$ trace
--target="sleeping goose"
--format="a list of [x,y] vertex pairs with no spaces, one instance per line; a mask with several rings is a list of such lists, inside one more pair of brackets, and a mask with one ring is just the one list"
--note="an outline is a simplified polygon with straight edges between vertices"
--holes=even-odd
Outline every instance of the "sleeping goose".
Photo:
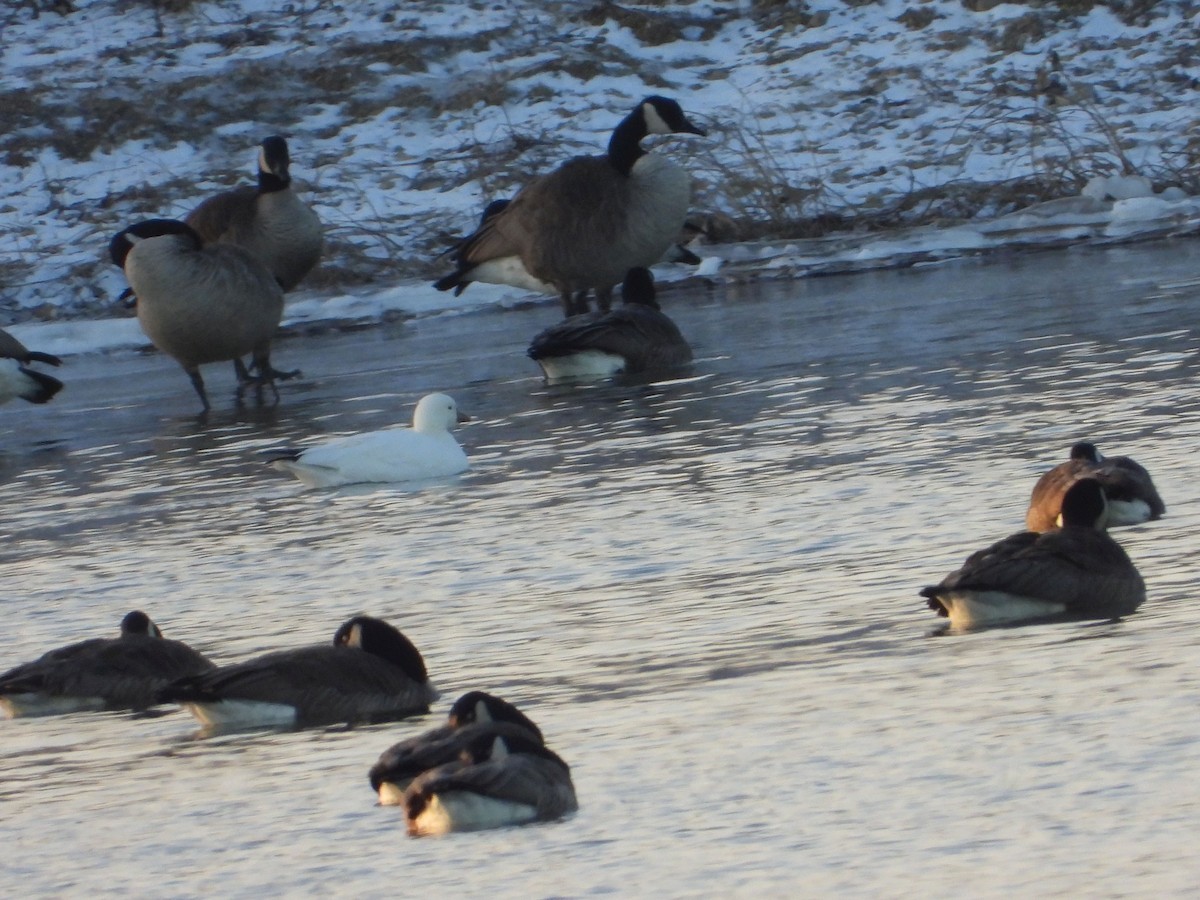
[[106,709],[145,708],[157,703],[157,693],[175,679],[208,671],[214,666],[203,656],[180,641],[164,639],[160,630],[143,611],[132,611],[122,619],[119,637],[90,639],[49,651],[36,660],[16,667],[0,676],[0,709],[10,717],[44,715]]
[[385,620],[358,615],[341,625],[331,643],[273,652],[169,684],[160,694],[161,702],[177,702],[189,709],[204,726],[222,729],[303,726],[334,723],[389,720],[427,712],[438,693],[430,683],[422,656],[410,640]]
[[537,726],[516,707],[500,698],[482,691],[471,691],[461,696],[451,708],[446,724],[395,744],[383,753],[369,771],[369,778],[372,788],[378,795],[380,805],[391,806],[401,805],[404,791],[413,779],[427,770],[456,760],[477,732],[471,727],[502,723],[524,731],[539,743],[544,740]]
[[427,771],[414,779],[405,791],[404,802],[408,834],[413,836],[436,835],[456,831],[469,831],[557,819],[576,810],[578,805],[568,765],[525,730],[503,723],[470,726],[474,731],[472,739],[463,749],[459,759]]
[[454,400],[445,394],[435,393],[423,397],[415,407],[412,428],[402,426],[336,438],[308,449],[282,452],[267,462],[274,467],[289,472],[309,487],[327,487],[354,483],[407,481],[444,477],[465,471],[469,465],[466,455],[449,430],[457,423],[468,421],[468,417],[460,413]]
[[922,589],[919,594],[927,598],[929,607],[957,628],[1049,619],[1114,618],[1132,613],[1145,599],[1144,581],[1123,549],[1104,530],[1107,508],[1103,487],[1096,478],[1084,477],[1076,480],[1062,496],[1062,528],[1041,533],[1022,531],[968,557],[963,566],[946,577],[940,584]]
[[589,377],[605,377],[620,373],[633,373],[668,369],[687,364],[692,358],[691,348],[673,321],[661,311],[656,300],[653,279],[647,268],[636,268],[629,271],[622,286],[623,306],[608,312],[574,315],[548,328],[534,338],[527,352],[541,367],[549,380]]
[[214,195],[205,200],[186,217],[185,222],[195,229],[205,243],[228,243],[240,247],[260,259],[285,291],[293,289],[318,262],[323,245],[322,226],[316,213],[296,195],[291,186],[289,150],[286,140],[280,136],[269,136],[261,142],[258,160],[258,187],[246,185]]
[[39,404],[45,403],[61,390],[63,385],[58,379],[28,367],[28,363],[39,362],[55,366],[61,365],[61,359],[50,354],[29,350],[18,340],[6,331],[0,328],[0,405],[18,397],[29,402]]
[[1076,479],[1085,476],[1095,478],[1102,484],[1109,506],[1107,526],[1112,527],[1137,524],[1161,518],[1165,511],[1165,506],[1147,470],[1130,457],[1103,457],[1092,442],[1079,442],[1072,446],[1069,458],[1042,475],[1033,488],[1026,517],[1026,527],[1031,531],[1047,531],[1057,526],[1063,494]]
[[[113,262],[122,267],[137,298],[137,317],[144,332],[158,349],[174,358],[184,367],[206,411],[211,407],[199,369],[200,365],[233,359],[240,375],[239,397],[247,384],[266,384],[274,390],[274,380],[294,377],[298,372],[282,373],[270,367],[270,344],[283,315],[283,291],[260,261],[243,249],[230,244],[205,245],[196,230],[177,220],[154,219],[136,223],[114,236],[109,248]],[[239,359],[248,352],[259,375],[251,379]]]
[[632,267],[648,267],[660,259],[678,236],[688,210],[691,186],[687,172],[665,157],[644,151],[639,142],[649,134],[706,133],[689,121],[676,101],[652,95],[641,102],[619,123],[610,138],[607,155],[572,158],[557,169],[528,183],[507,206],[488,218],[455,250],[456,271],[434,283],[439,290],[456,289],[474,280],[538,290],[534,285],[551,285],[560,296],[566,316],[577,310],[573,299],[579,291],[596,290],[603,309],[611,290]]

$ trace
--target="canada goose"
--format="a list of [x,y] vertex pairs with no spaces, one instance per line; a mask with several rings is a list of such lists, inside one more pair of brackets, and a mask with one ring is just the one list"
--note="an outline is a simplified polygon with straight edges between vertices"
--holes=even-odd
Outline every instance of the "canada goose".
[[457,423],[468,421],[468,417],[458,411],[455,401],[445,394],[435,393],[423,397],[415,407],[412,428],[402,426],[336,438],[308,449],[293,451],[282,451],[267,463],[273,467],[290,472],[308,487],[325,487],[364,482],[391,482],[444,477],[462,472],[470,466],[466,455],[449,430]]
[[1075,481],[1062,497],[1062,529],[1041,533],[1022,531],[970,556],[961,568],[947,576],[939,585],[923,588],[919,593],[927,598],[929,607],[958,628],[1053,618],[1116,618],[1133,612],[1145,599],[1144,582],[1126,553],[1105,531],[1106,501],[1100,481],[1086,476]]
[[474,280],[534,289],[530,283],[552,285],[560,296],[566,316],[577,310],[572,298],[580,291],[596,289],[602,308],[613,286],[621,281],[630,268],[650,266],[660,259],[677,237],[688,210],[690,185],[688,173],[665,157],[645,152],[639,144],[648,134],[707,133],[690,122],[675,101],[652,95],[641,102],[615,127],[605,156],[576,157],[526,185],[504,209],[489,217],[455,250],[456,271],[434,283],[439,290],[455,289]]
[[212,663],[182,642],[164,639],[160,630],[143,611],[132,611],[122,619],[119,637],[90,639],[49,651],[36,660],[16,667],[0,676],[0,710],[10,717],[46,715],[103,709],[144,708],[156,704],[158,692],[175,679],[213,669]]
[[380,805],[391,806],[402,805],[404,791],[414,778],[428,770],[456,760],[478,732],[473,727],[503,723],[526,733],[539,742],[543,742],[542,734],[536,725],[512,704],[483,691],[472,691],[461,696],[451,708],[446,724],[395,744],[383,753],[369,771],[370,784],[378,796]]
[[316,264],[320,257],[323,241],[321,222],[315,212],[293,193],[289,171],[290,160],[287,142],[282,136],[269,136],[261,142],[258,158],[258,183],[256,187],[245,185],[215,195],[205,200],[185,218],[185,222],[197,231],[205,244],[219,242],[237,245],[260,259],[286,292],[294,288]]
[[[228,243],[205,246],[194,228],[176,220],[155,219],[138,222],[117,234],[110,243],[112,262],[122,267],[138,299],[137,316],[142,329],[158,349],[176,359],[188,374],[206,412],[210,407],[199,365],[233,359],[240,376],[239,395],[248,383],[266,384],[274,390],[274,379],[291,378],[299,372],[279,372],[270,366],[270,343],[282,317],[283,297],[281,289],[261,262],[244,250]],[[251,380],[239,358],[249,352],[260,375]]]
[[673,368],[691,362],[691,348],[675,324],[660,309],[655,297],[653,278],[646,268],[636,268],[629,271],[622,286],[624,306],[607,312],[572,316],[544,330],[534,338],[527,352],[541,366],[549,380],[585,377],[605,377],[621,372],[630,373]]
[[61,390],[64,385],[58,379],[27,367],[30,362],[40,362],[56,366],[61,365],[61,359],[53,355],[29,350],[19,341],[6,331],[0,328],[0,405],[18,397],[37,404],[45,403]]
[[1080,441],[1071,447],[1069,459],[1043,474],[1033,488],[1026,517],[1026,527],[1031,531],[1046,531],[1057,526],[1063,494],[1076,479],[1085,475],[1100,480],[1109,503],[1108,527],[1131,525],[1161,518],[1165,511],[1165,506],[1145,468],[1129,457],[1102,457],[1093,443]]
[[468,831],[556,819],[576,810],[578,805],[568,765],[525,730],[503,723],[469,726],[477,732],[457,760],[427,771],[414,779],[405,791],[404,802],[408,834],[415,836],[444,834],[453,831]]
[[188,708],[204,726],[233,729],[261,727],[304,726],[342,722],[391,720],[426,712],[439,694],[430,683],[422,656],[409,639],[385,620],[358,615],[341,625],[331,643],[273,652],[240,663],[220,667],[208,673],[176,681],[159,693],[161,702],[177,702]]

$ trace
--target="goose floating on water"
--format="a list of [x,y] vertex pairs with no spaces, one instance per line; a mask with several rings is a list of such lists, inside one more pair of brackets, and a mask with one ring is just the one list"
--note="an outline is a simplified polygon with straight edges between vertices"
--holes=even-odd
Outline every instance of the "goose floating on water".
[[1079,442],[1072,446],[1069,458],[1042,475],[1033,488],[1026,517],[1026,527],[1031,531],[1047,531],[1057,526],[1064,492],[1080,477],[1094,477],[1101,483],[1108,501],[1108,527],[1131,525],[1161,518],[1165,514],[1166,508],[1147,469],[1127,456],[1103,457],[1092,442]]
[[572,316],[544,330],[534,338],[527,352],[541,367],[549,380],[554,381],[576,378],[607,377],[615,374],[665,370],[685,365],[692,360],[691,348],[673,321],[660,309],[655,297],[653,278],[647,268],[630,269],[623,283],[624,306],[607,312]]
[[505,207],[485,218],[476,232],[464,239],[454,252],[457,269],[434,284],[439,290],[459,289],[474,280],[538,290],[549,284],[560,295],[565,315],[578,311],[574,299],[579,292],[595,290],[603,309],[613,286],[621,281],[630,268],[653,266],[676,240],[687,216],[691,184],[687,172],[664,156],[646,152],[640,142],[649,134],[691,133],[703,136],[706,132],[689,121],[676,101],[653,95],[640,102],[613,130],[606,155],[577,157],[526,185]]
[[403,799],[408,834],[415,836],[438,835],[458,831],[470,831],[558,819],[578,809],[578,803],[567,763],[524,729],[504,723],[470,726],[472,736],[457,760],[426,771],[410,782]]
[[143,611],[132,611],[122,619],[119,637],[90,639],[49,651],[36,660],[16,667],[0,676],[0,710],[10,717],[46,715],[107,709],[140,709],[155,705],[158,693],[167,685],[180,677],[200,674],[213,668],[213,664],[201,654],[179,641],[164,639],[161,631]]
[[335,438],[309,449],[281,452],[267,463],[274,467],[289,472],[309,487],[328,487],[354,483],[407,481],[445,477],[463,472],[470,466],[466,454],[450,432],[455,425],[469,420],[450,396],[435,392],[422,398],[415,407],[412,428],[401,426]]
[[424,660],[410,640],[388,622],[368,616],[355,616],[343,624],[335,634],[332,643],[277,651],[174,682],[159,693],[161,702],[176,702],[188,708],[204,726],[219,729],[306,726],[344,722],[382,721],[425,713],[439,694],[429,680]]
[[482,691],[471,691],[459,697],[450,710],[446,724],[395,744],[383,753],[369,771],[369,780],[372,788],[377,794],[381,806],[402,806],[404,792],[413,779],[432,768],[455,761],[478,733],[480,728],[500,723],[523,731],[535,741],[544,742],[540,729],[514,705],[500,698]]
[[64,386],[58,379],[29,367],[29,363],[38,362],[55,366],[61,365],[61,358],[50,354],[28,350],[22,343],[6,331],[0,328],[0,405],[18,397],[31,403],[42,404],[51,400]]
[[1063,527],[1042,533],[1021,531],[969,556],[964,565],[934,586],[923,588],[919,593],[927,598],[929,607],[959,628],[1053,619],[1107,619],[1132,614],[1145,600],[1144,581],[1125,551],[1104,530],[1108,505],[1100,481],[1085,476],[1075,481],[1063,495],[1061,507]]

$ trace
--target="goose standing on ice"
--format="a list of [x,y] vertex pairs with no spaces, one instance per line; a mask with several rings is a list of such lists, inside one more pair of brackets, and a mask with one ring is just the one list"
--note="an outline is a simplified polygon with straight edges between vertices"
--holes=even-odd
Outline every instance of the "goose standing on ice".
[[652,274],[644,267],[629,270],[622,287],[623,306],[610,311],[572,316],[544,330],[534,338],[527,352],[542,368],[547,378],[552,381],[574,378],[605,377],[616,374],[664,370],[688,364],[692,358],[691,348],[676,325],[658,306]]
[[450,710],[446,724],[395,744],[383,753],[369,771],[369,779],[372,789],[377,793],[380,805],[401,806],[404,792],[413,779],[432,768],[455,761],[478,733],[478,727],[501,723],[522,730],[534,740],[544,742],[540,729],[514,705],[500,698],[482,691],[471,691],[459,697]]
[[16,667],[0,676],[0,709],[10,717],[45,715],[107,709],[142,709],[156,704],[159,691],[176,679],[209,671],[214,666],[205,657],[182,642],[163,638],[161,631],[143,611],[132,611],[122,619],[119,637],[90,639],[49,651],[36,660]]
[[1128,555],[1104,530],[1108,506],[1101,482],[1086,476],[1075,481],[1062,496],[1062,528],[1045,532],[1022,531],[970,556],[963,565],[937,585],[923,588],[919,593],[927,598],[928,606],[957,628],[1053,619],[1103,619],[1120,617],[1134,612],[1145,599],[1144,582]]
[[201,237],[204,243],[230,243],[249,252],[263,262],[285,291],[292,290],[319,261],[323,243],[322,226],[317,214],[295,194],[292,188],[289,151],[286,140],[280,136],[269,136],[261,142],[258,160],[258,187],[246,185],[208,197],[184,219]]
[[401,426],[336,438],[308,449],[282,452],[267,462],[274,467],[289,472],[309,487],[328,487],[353,483],[410,481],[450,476],[466,470],[469,465],[466,454],[450,432],[455,425],[470,420],[460,412],[454,400],[445,394],[435,393],[423,397],[415,407],[412,428]]
[[676,101],[653,95],[640,102],[613,130],[606,155],[572,158],[557,169],[528,183],[507,205],[489,217],[455,249],[456,271],[434,283],[439,290],[459,289],[473,280],[536,289],[535,285],[551,285],[560,296],[566,316],[578,311],[574,298],[580,291],[595,290],[602,309],[608,308],[612,288],[633,268],[653,266],[677,239],[690,203],[690,179],[686,171],[665,157],[643,150],[641,140],[651,134],[688,133],[702,135],[707,133],[689,121]]
[[1031,531],[1046,531],[1058,526],[1063,494],[1080,477],[1093,477],[1101,483],[1108,501],[1108,527],[1131,525],[1162,518],[1166,508],[1147,470],[1134,460],[1126,456],[1103,457],[1092,442],[1079,442],[1072,446],[1068,460],[1057,465],[1041,476],[1033,488],[1026,517],[1026,527]]
[[[275,393],[274,380],[294,377],[298,372],[279,372],[270,365],[270,344],[283,315],[283,293],[273,276],[259,260],[236,245],[219,243],[206,246],[194,228],[176,220],[154,219],[136,223],[116,235],[109,244],[112,261],[123,269],[137,299],[137,316],[142,329],[158,349],[174,358],[183,367],[207,411],[211,408],[199,367],[204,364],[233,359],[239,375],[239,397],[247,384],[268,385]],[[249,353],[259,374],[252,378],[239,359]]]
[[18,397],[32,403],[39,404],[46,403],[62,389],[63,385],[58,379],[28,367],[31,362],[39,362],[55,366],[61,365],[61,359],[50,354],[29,350],[18,340],[6,331],[0,328],[0,405]]
[[388,622],[368,616],[356,616],[339,627],[331,643],[273,652],[239,663],[220,667],[205,674],[181,679],[160,691],[160,702],[177,702],[189,709],[203,725],[220,729],[305,726],[343,722],[378,721],[425,713],[439,694],[429,681],[423,658],[411,641]]

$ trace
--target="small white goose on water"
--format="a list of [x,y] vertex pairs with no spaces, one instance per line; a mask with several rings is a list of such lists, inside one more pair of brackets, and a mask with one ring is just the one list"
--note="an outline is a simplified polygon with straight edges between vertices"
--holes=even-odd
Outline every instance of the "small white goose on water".
[[1132,614],[1145,600],[1145,583],[1127,554],[1104,530],[1108,506],[1101,483],[1088,476],[1075,481],[1062,497],[1062,528],[1041,533],[1029,531],[1019,532],[969,556],[963,565],[937,585],[923,588],[919,593],[927,598],[928,606],[957,629],[1051,619],[1107,619]]
[[616,374],[666,370],[684,365],[692,360],[691,348],[674,322],[658,307],[652,274],[646,268],[633,268],[626,274],[622,289],[624,306],[607,312],[572,316],[544,330],[534,338],[527,352],[541,367],[549,381],[612,376]]
[[40,404],[46,403],[62,389],[63,385],[58,379],[28,367],[30,362],[40,362],[55,366],[61,365],[61,359],[50,354],[29,350],[18,340],[6,331],[0,328],[0,405],[18,397],[31,403]]
[[432,768],[455,761],[478,734],[475,727],[502,724],[519,730],[538,742],[544,742],[540,729],[514,705],[500,698],[482,691],[471,691],[459,697],[450,710],[446,724],[395,744],[382,753],[369,772],[370,785],[378,795],[380,806],[402,806],[404,792],[413,779]]
[[161,631],[143,611],[132,611],[122,619],[119,637],[90,639],[49,651],[34,661],[18,666],[0,676],[0,711],[13,718],[107,709],[142,709],[156,704],[159,691],[178,678],[202,673],[215,667],[205,657],[182,642],[163,638]]
[[441,392],[424,396],[415,407],[412,428],[402,426],[333,439],[308,449],[283,453],[268,461],[273,467],[289,472],[309,487],[325,487],[368,482],[396,482],[444,477],[464,472],[469,466],[466,454],[450,432],[455,425],[468,420],[452,398]]
[[1079,477],[1091,477],[1100,481],[1108,501],[1108,527],[1132,525],[1161,518],[1165,514],[1166,508],[1148,471],[1134,460],[1126,456],[1103,457],[1092,442],[1079,442],[1072,446],[1068,460],[1055,466],[1039,478],[1032,491],[1026,517],[1026,527],[1031,531],[1046,531],[1058,526],[1063,495]]
[[422,655],[407,637],[387,622],[368,616],[355,616],[339,627],[331,643],[274,652],[174,682],[159,693],[160,702],[176,702],[189,709],[204,726],[217,729],[306,726],[344,722],[382,721],[426,713],[439,694],[430,682]]
[[456,831],[471,831],[558,819],[578,809],[578,804],[569,768],[563,760],[524,730],[504,723],[470,726],[474,737],[463,750],[458,760],[427,771],[412,781],[405,792],[404,803],[408,834],[415,836],[438,835]]
[[434,283],[439,290],[457,290],[473,280],[534,289],[536,285],[551,286],[559,294],[566,315],[579,311],[574,302],[580,292],[595,290],[603,309],[614,285],[618,284],[630,268],[653,266],[676,240],[687,215],[690,198],[690,180],[686,171],[663,156],[644,151],[640,141],[650,134],[706,133],[689,121],[676,101],[658,96],[645,97],[613,130],[606,155],[577,157],[529,183],[505,206],[485,217],[478,229],[459,244],[454,253],[457,270]]

